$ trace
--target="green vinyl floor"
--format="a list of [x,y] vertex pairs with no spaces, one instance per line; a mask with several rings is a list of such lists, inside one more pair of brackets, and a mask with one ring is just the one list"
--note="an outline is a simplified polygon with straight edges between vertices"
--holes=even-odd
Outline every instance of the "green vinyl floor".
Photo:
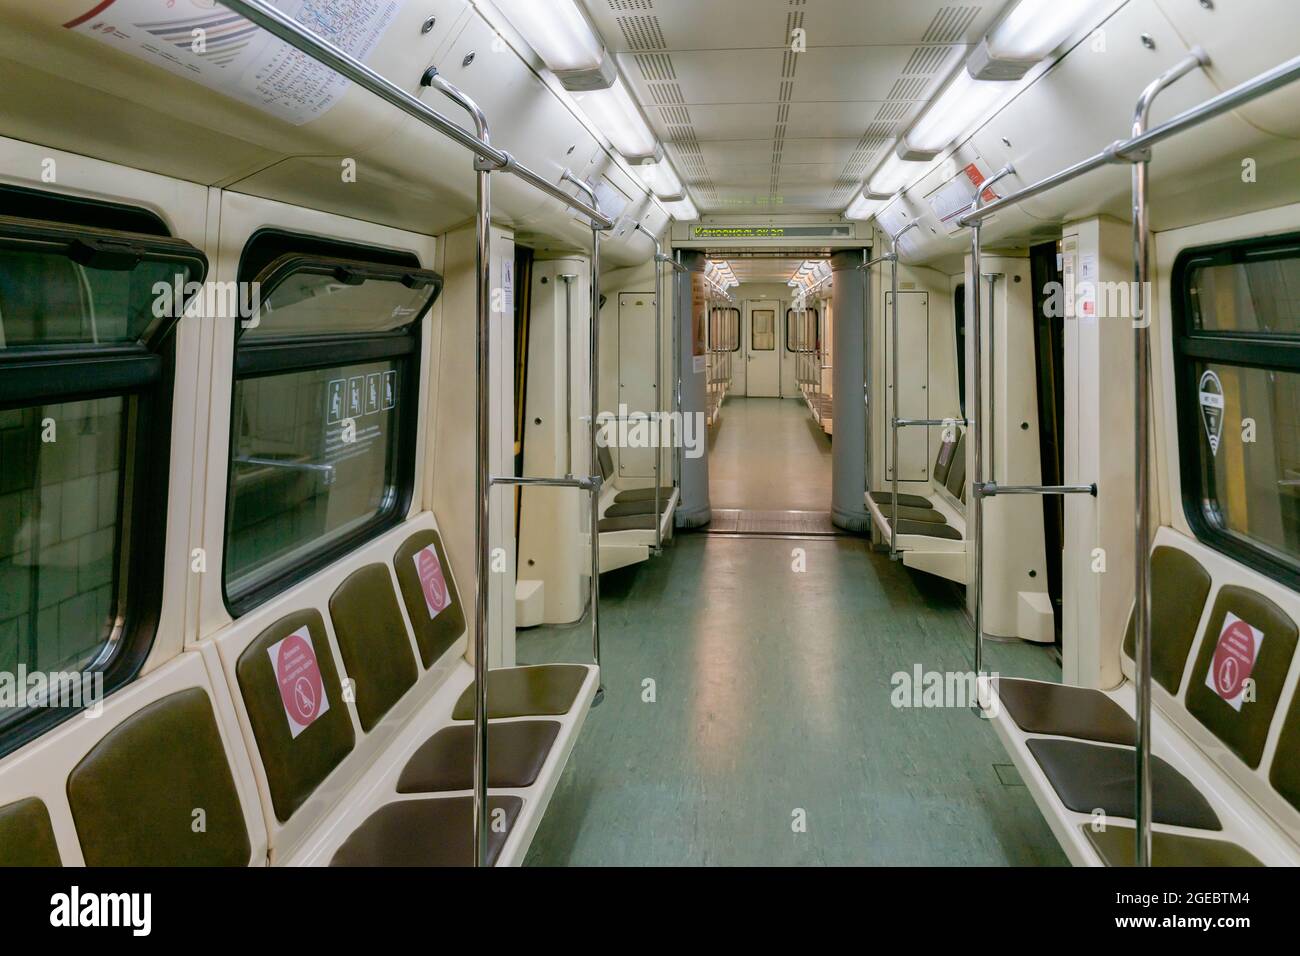
[[[905,568],[854,537],[806,539],[681,534],[656,559],[603,576],[601,605],[606,700],[590,714],[527,857],[530,865],[1058,865],[1066,861],[989,725],[963,707],[900,709],[890,704],[894,672],[970,670],[972,633],[955,591],[943,581]],[[589,630],[583,627],[521,630],[517,643],[519,663],[590,659]],[[989,668],[1006,675],[1060,679],[1060,669],[1043,647],[989,643]],[[807,570],[796,570],[800,548]],[[652,680],[654,702],[643,699]]]

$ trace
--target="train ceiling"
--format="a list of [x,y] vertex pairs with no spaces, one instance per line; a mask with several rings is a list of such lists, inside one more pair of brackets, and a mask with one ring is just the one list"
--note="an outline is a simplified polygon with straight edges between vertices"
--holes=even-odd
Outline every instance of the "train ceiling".
[[[635,0],[583,0],[585,7],[703,214],[840,213],[891,140],[905,127],[997,15],[1001,2],[955,3],[936,0]],[[804,53],[791,50],[800,35],[807,44]]]

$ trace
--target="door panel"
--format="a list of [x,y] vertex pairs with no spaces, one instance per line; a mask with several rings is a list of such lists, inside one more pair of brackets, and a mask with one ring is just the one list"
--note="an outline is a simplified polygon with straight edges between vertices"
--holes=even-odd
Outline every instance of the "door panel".
[[[905,419],[928,419],[928,294],[921,292],[899,292],[899,374],[901,389],[898,400],[898,417]],[[919,427],[899,429],[898,438],[898,452],[901,465],[899,473],[899,480],[925,481],[929,476],[927,429]],[[893,416],[892,321],[885,322],[886,420]],[[887,438],[885,451],[888,477],[892,477],[892,444]],[[892,292],[885,295],[886,317],[892,313]]]
[[[618,309],[618,350],[619,412],[633,418],[651,414],[657,407],[654,377],[654,297],[652,292],[620,293]],[[649,477],[653,475],[654,453],[652,448],[619,448],[618,453],[618,474],[622,477]]]
[[753,396],[776,397],[780,395],[780,352],[778,348],[783,327],[781,320],[782,312],[781,303],[774,301],[757,301],[746,304],[746,395]]

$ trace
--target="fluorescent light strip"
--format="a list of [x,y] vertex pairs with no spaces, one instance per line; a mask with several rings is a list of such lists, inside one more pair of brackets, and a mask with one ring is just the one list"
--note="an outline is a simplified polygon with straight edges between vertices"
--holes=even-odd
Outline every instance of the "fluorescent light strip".
[[628,159],[633,159],[653,156],[658,146],[657,140],[621,79],[617,79],[609,89],[597,90],[575,94],[575,99],[595,126],[608,138],[616,150]]
[[1094,0],[1020,0],[1016,7],[997,25],[988,38],[989,53],[996,58],[1015,60],[1041,60],[1057,49],[1065,40],[1081,26],[1088,15],[1100,13],[1107,4]]
[[969,130],[1002,99],[1014,91],[1016,87],[1013,83],[973,79],[963,64],[940,95],[929,104],[904,136],[905,148],[914,152],[936,155]]
[[556,72],[599,69],[605,54],[604,47],[573,0],[495,0],[496,5],[544,62],[549,69]]

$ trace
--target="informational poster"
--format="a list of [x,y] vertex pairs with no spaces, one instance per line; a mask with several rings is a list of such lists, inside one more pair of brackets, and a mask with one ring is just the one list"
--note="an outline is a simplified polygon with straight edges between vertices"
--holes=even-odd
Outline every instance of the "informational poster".
[[431,544],[415,554],[413,558],[430,618],[436,618],[439,613],[451,605],[451,597],[435,547]]
[[[351,83],[215,0],[88,0],[85,12],[64,24],[66,28],[93,38],[300,126],[329,112],[344,94]],[[373,50],[395,18],[404,0],[272,0],[273,5],[353,57],[364,60]]]
[[1237,711],[1241,711],[1247,685],[1262,643],[1264,633],[1228,611],[1215,651],[1211,665],[1206,677],[1206,685]]
[[304,626],[268,649],[292,737],[296,738],[330,708],[324,688],[319,663],[311,640],[309,628]]

